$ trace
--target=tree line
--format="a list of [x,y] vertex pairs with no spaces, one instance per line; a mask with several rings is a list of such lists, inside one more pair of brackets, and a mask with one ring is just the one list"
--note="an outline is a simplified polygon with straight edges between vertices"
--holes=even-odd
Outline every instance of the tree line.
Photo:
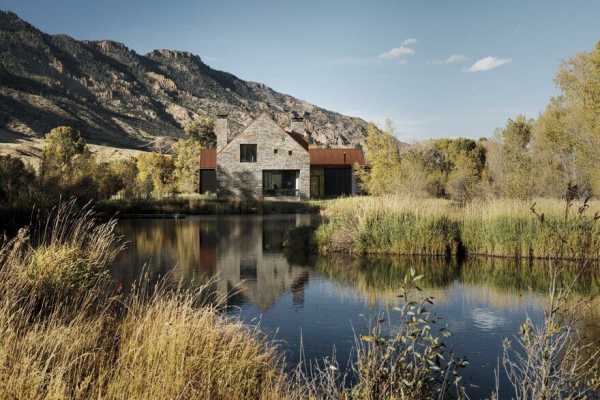
[[[535,120],[521,115],[511,119],[490,138],[475,140],[466,138],[429,140],[410,146],[399,146],[391,131],[381,130],[371,123],[365,145],[369,169],[357,171],[364,190],[371,194],[407,194],[425,197],[448,198],[463,202],[478,198],[501,197],[526,199],[534,197],[562,197],[565,187],[573,187],[580,196],[600,195],[600,41],[592,51],[580,53],[562,63],[554,79],[561,93],[551,99],[544,110]],[[213,147],[215,143],[214,121],[204,117],[185,126],[187,137],[178,141],[163,152],[142,153],[134,158],[108,161],[98,160],[92,153],[78,131],[70,127],[57,127],[47,134],[38,172],[18,158],[0,155],[0,207],[8,208],[50,204],[60,197],[75,196],[83,200],[102,200],[117,195],[124,199],[160,197],[174,193],[195,192],[197,188],[199,154],[202,147]]]
[[163,152],[144,152],[134,157],[104,161],[99,159],[91,151],[78,130],[67,126],[61,126],[53,129],[46,135],[39,166],[37,170],[20,159],[9,155],[0,156],[0,207],[9,208],[29,208],[35,205],[39,207],[51,206],[60,198],[76,197],[83,202],[109,199],[117,194],[121,199],[157,198],[178,193],[188,193],[197,191],[200,150],[205,146],[210,146],[214,142],[213,121],[207,118],[189,124],[185,129],[188,137],[179,140]]
[[522,115],[509,119],[504,127],[497,130],[492,138],[474,140],[465,138],[432,140],[405,147],[400,147],[390,131],[382,131],[371,124],[365,147],[370,169],[358,171],[365,190],[370,194],[406,193],[415,194],[425,197],[443,197],[465,202],[478,197],[500,197],[528,199],[534,197],[561,197],[569,184],[582,196],[600,195],[600,41],[592,51],[580,53],[562,63],[554,80],[561,93],[551,99],[544,110],[535,120]]

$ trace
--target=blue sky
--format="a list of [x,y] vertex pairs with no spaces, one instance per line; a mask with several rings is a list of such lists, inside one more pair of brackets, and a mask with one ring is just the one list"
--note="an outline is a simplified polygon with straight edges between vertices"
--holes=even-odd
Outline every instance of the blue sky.
[[313,1],[270,0],[163,1],[0,0],[0,8],[11,10],[46,32],[68,34],[79,39],[110,39],[122,42],[142,54],[157,48],[170,48],[189,51],[199,55],[212,67],[233,73],[244,79],[263,82],[277,90],[306,100],[326,108],[380,123],[388,117],[394,121],[398,138],[409,141],[438,137],[488,137],[509,118],[521,113],[534,117],[542,110],[550,97],[558,92],[552,80],[561,61],[581,51],[589,51],[600,38],[600,0],[495,1],[365,1],[361,0]]

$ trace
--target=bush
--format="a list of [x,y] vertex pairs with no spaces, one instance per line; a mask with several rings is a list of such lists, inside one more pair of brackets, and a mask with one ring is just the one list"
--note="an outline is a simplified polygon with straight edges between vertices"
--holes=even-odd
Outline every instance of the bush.
[[28,166],[24,164],[22,160],[14,157],[0,155],[0,207],[13,208],[23,208],[30,207],[35,198],[36,192],[36,178],[34,170]]

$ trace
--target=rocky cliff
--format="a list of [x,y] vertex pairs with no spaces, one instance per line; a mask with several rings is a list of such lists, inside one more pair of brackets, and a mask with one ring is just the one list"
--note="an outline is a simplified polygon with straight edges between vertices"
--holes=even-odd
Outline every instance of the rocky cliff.
[[90,143],[129,148],[147,148],[158,140],[185,136],[183,128],[193,120],[225,113],[229,115],[232,131],[238,131],[262,112],[268,112],[282,128],[289,126],[291,112],[305,115],[307,127],[316,141],[325,144],[347,145],[360,143],[365,139],[367,125],[365,121],[323,109],[309,103],[275,91],[263,84],[241,80],[232,74],[212,69],[197,56],[190,53],[172,50],[156,50],[142,56],[120,43],[109,41],[79,41],[65,35],[47,35],[12,13],[0,11],[0,130],[8,137],[13,134],[39,137],[58,125],[70,125],[79,128]]

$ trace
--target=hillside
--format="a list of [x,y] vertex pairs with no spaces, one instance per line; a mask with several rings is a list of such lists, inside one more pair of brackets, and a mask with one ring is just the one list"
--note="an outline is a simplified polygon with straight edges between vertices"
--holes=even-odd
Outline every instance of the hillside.
[[283,128],[288,126],[292,111],[305,115],[307,125],[317,142],[324,144],[349,145],[360,143],[365,139],[367,125],[365,121],[323,109],[309,103],[275,91],[261,83],[244,81],[231,74],[213,69],[204,63],[198,55],[174,50],[155,50],[142,56],[121,43],[110,41],[79,41],[65,35],[51,35],[43,33],[11,12],[0,11],[0,149],[15,147],[21,150],[28,145],[33,155],[41,137],[52,128],[61,125],[69,125],[79,128],[90,144],[129,149],[150,149],[157,141],[170,140],[184,136],[183,128],[192,121],[206,116],[213,117],[220,113],[228,113],[234,133],[262,112],[268,112]]

